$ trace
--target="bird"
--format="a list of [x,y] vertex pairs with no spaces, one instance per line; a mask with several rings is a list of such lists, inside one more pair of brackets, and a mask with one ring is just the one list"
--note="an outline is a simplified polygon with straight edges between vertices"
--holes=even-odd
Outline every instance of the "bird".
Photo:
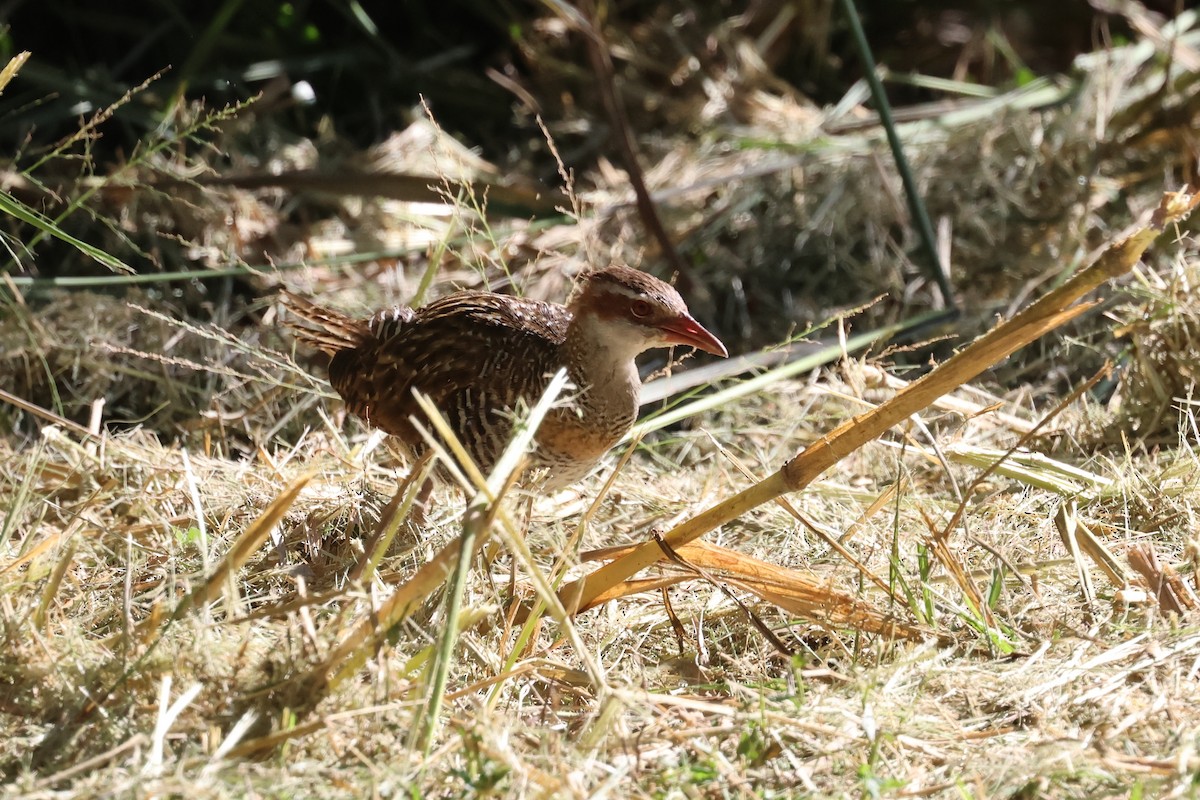
[[567,402],[555,405],[536,432],[528,472],[540,475],[540,486],[549,490],[564,488],[582,479],[631,428],[638,414],[641,383],[635,358],[648,349],[683,345],[726,358],[727,347],[693,318],[675,287],[640,270],[617,264],[581,271],[565,305],[482,291],[458,291],[416,308],[401,305],[379,311],[367,319],[356,319],[287,291],[280,295],[296,340],[328,355],[328,380],[352,414],[393,436],[410,459],[419,458],[428,448],[415,422],[423,417],[413,391],[429,396],[475,463],[486,475],[504,450],[514,430],[515,411],[535,405],[558,370],[565,368],[570,384]]

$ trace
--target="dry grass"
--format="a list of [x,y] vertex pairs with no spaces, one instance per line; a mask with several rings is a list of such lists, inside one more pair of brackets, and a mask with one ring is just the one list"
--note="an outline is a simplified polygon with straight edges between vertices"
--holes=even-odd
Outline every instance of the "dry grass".
[[[420,531],[403,524],[405,473],[385,445],[341,414],[272,328],[274,308],[236,292],[112,297],[67,293],[8,304],[0,323],[6,437],[0,437],[0,764],[12,795],[409,796],[1190,796],[1200,767],[1200,638],[1195,599],[1200,563],[1193,510],[1200,498],[1193,392],[1196,359],[1193,249],[1166,236],[1139,270],[1135,302],[1106,306],[1132,340],[1117,408],[1103,408],[1083,390],[1089,364],[1059,343],[1018,362],[1039,379],[995,398],[972,386],[907,406],[940,372],[907,387],[865,363],[799,378],[778,373],[724,406],[697,406],[682,424],[649,433],[607,486],[605,472],[556,497],[538,497],[520,540],[501,533],[468,573],[459,617],[449,624],[440,592],[463,525],[462,498],[444,486]],[[750,342],[780,339],[812,307],[844,304],[843,285],[894,293],[869,318],[891,319],[907,306],[901,288],[914,285],[896,222],[903,214],[877,140],[860,133],[799,141],[801,110],[761,92],[741,98],[742,142],[772,140],[770,147],[677,146],[647,178],[664,197],[671,230],[692,231],[699,295],[712,288],[711,317]],[[919,159],[936,210],[951,230],[965,300],[1024,308],[1063,272],[1119,241],[1133,215],[1114,208],[1116,175],[1139,211],[1158,202],[1139,164],[1173,158],[1131,110],[1163,73],[1149,53],[1115,50],[1070,107],[1030,115],[1018,110],[908,135],[943,154]],[[602,174],[578,225],[485,227],[470,197],[447,209],[342,197],[328,220],[305,231],[311,261],[370,242],[407,249],[392,233],[407,230],[433,257],[382,255],[362,270],[320,262],[244,276],[259,291],[280,280],[357,308],[413,296],[427,262],[451,283],[520,283],[529,293],[561,297],[570,270],[586,259],[633,252],[639,242]],[[688,547],[671,537],[688,519],[772,475],[804,447],[812,459],[857,415],[871,409],[887,431],[837,453],[819,479],[773,503],[755,502]],[[663,533],[662,560],[569,621],[539,610],[560,587]],[[193,219],[186,245],[243,258],[296,254],[278,210],[259,200],[251,217],[273,234],[232,241],[215,216]],[[1085,190],[1077,179],[1097,125],[1119,120],[1124,158],[1101,159]],[[438,638],[448,624],[461,629],[439,711],[429,717]],[[1109,322],[1096,312],[1074,320],[1095,353],[1115,352]],[[995,347],[938,390],[949,390],[1001,355]],[[784,250],[838,266],[834,271],[778,261]],[[520,503],[478,506],[508,526]],[[207,197],[245,198],[242,188],[193,189]],[[1195,90],[1180,78],[1181,106]]]
[[[1132,785],[1185,787],[1197,765],[1190,752],[1200,639],[1194,627],[1165,617],[1152,605],[1113,607],[1114,588],[1097,575],[1098,600],[1081,602],[1076,572],[1053,528],[1059,495],[995,477],[975,491],[949,547],[971,580],[990,597],[991,627],[986,631],[941,569],[929,569],[928,526],[954,509],[954,484],[968,486],[979,470],[954,465],[946,473],[920,436],[903,448],[875,442],[842,462],[834,474],[798,499],[804,525],[779,508],[764,507],[722,530],[720,545],[818,576],[824,586],[885,609],[888,602],[806,527],[841,536],[863,565],[912,602],[929,627],[930,639],[907,643],[781,614],[732,589],[798,653],[789,659],[777,653],[724,592],[701,580],[670,589],[677,636],[659,594],[625,597],[578,618],[578,633],[605,673],[599,692],[553,625],[544,625],[526,652],[513,653],[514,631],[506,621],[508,558],[475,572],[467,587],[467,609],[483,615],[463,635],[453,667],[442,732],[428,757],[404,747],[424,708],[423,675],[441,617],[438,604],[424,604],[386,635],[386,644],[348,680],[310,695],[313,674],[357,619],[365,619],[454,531],[457,501],[447,493],[424,539],[402,538],[370,586],[344,582],[394,483],[389,470],[355,462],[327,433],[312,433],[287,451],[247,463],[182,452],[136,432],[91,442],[48,429],[35,444],[4,453],[6,566],[1,577],[5,602],[5,761],[17,789],[27,793],[115,791],[343,795],[355,787],[411,787],[427,794],[458,794],[495,784],[502,793],[562,796],[612,786],[615,792],[646,795],[763,790],[827,794],[944,790],[989,795],[1006,788],[1071,796],[1125,793]],[[704,504],[688,498],[745,482],[708,436],[744,450],[742,438],[716,418],[701,431],[660,441],[624,470],[585,532],[584,547],[634,538]],[[1088,464],[1120,487],[1082,512],[1117,550],[1151,540],[1162,561],[1181,563],[1191,584],[1191,509],[1200,491],[1190,448],[1164,457]],[[229,580],[206,580],[289,484],[315,471],[266,540]],[[578,502],[566,496],[537,503],[530,543],[546,570],[577,522]],[[926,422],[962,441],[1004,445],[1014,439],[982,418],[947,426],[934,414]],[[854,391],[827,378],[822,387],[785,389],[749,405],[817,403],[827,390]],[[795,443],[821,434],[837,412],[788,423]],[[688,472],[662,472],[655,460],[678,461],[690,450]],[[185,599],[212,586],[211,605]],[[771,467],[745,451],[751,472]]]

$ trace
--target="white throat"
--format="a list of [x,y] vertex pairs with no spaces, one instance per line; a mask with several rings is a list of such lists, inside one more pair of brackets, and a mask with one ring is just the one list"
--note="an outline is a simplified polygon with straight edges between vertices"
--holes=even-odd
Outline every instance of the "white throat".
[[598,319],[591,315],[581,315],[572,320],[566,340],[570,377],[583,393],[579,406],[586,413],[597,411],[605,414],[636,415],[641,384],[635,361],[636,356],[647,349],[647,342],[643,334],[631,325]]

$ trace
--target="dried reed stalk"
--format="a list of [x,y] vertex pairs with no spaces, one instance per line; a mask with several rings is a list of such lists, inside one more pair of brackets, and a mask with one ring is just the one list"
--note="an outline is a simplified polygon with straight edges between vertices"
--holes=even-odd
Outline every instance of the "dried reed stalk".
[[[1185,217],[1199,201],[1200,197],[1182,193],[1167,192],[1148,222],[1113,244],[1093,264],[1010,319],[986,333],[956,355],[874,409],[852,418],[789,460],[774,474],[668,531],[663,538],[673,548],[679,548],[730,521],[785,494],[801,490],[836,463],[913,414],[922,411],[940,397],[971,380],[1012,353],[1088,310],[1094,303],[1073,304],[1105,282],[1130,270],[1166,226]],[[559,592],[565,607],[579,611],[593,607],[606,592],[662,558],[664,553],[656,541],[643,542],[630,553],[564,586]]]

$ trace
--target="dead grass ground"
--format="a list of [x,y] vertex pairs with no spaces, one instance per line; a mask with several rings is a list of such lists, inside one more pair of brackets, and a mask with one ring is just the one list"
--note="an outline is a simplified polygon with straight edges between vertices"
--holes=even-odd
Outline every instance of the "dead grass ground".
[[[1184,226],[1179,244],[1163,243],[1103,309],[1133,342],[1114,404],[1085,394],[1024,445],[1044,460],[1010,461],[980,482],[980,459],[1005,453],[1120,344],[1102,314],[1012,366],[1038,378],[1005,390],[998,404],[973,389],[849,455],[784,508],[762,505],[705,540],[808,576],[827,598],[847,596],[924,632],[908,639],[791,614],[759,599],[726,573],[608,602],[574,619],[574,639],[547,618],[524,641],[512,601],[531,598],[530,572],[505,551],[470,572],[462,632],[431,747],[421,748],[432,656],[445,616],[438,597],[418,603],[398,624],[371,627],[390,597],[461,531],[461,498],[442,487],[435,511],[418,534],[404,528],[370,579],[354,580],[404,472],[380,442],[346,419],[274,331],[271,301],[197,290],[102,296],[73,293],[10,304],[0,322],[6,389],[26,402],[0,411],[0,624],[0,758],[9,794],[36,797],[116,795],[668,797],[778,796],[1111,797],[1192,796],[1200,769],[1200,631],[1196,624],[1200,474],[1193,409],[1195,252]],[[699,296],[709,295],[707,316],[751,345],[774,340],[854,296],[837,294],[852,284],[890,295],[858,325],[888,322],[933,293],[904,256],[903,212],[877,138],[852,133],[813,143],[787,99],[756,94],[746,106],[775,120],[669,154],[651,174],[674,230],[690,230]],[[954,242],[959,285],[982,319],[1018,307],[1110,242],[1156,199],[1179,132],[1133,113],[1165,83],[1158,49],[1136,45],[1109,52],[1074,99],[1034,113],[1009,104],[966,125],[914,123],[904,133],[924,159],[924,182]],[[569,578],[589,569],[566,543],[580,535],[579,551],[641,541],[749,485],[853,415],[893,394],[851,359],[842,367],[767,383],[760,391],[647,436],[589,516],[604,476],[534,504],[527,539],[546,575],[565,556]],[[593,209],[578,224],[481,230],[466,203],[449,220],[440,208],[347,200],[303,237],[312,261],[416,229],[423,247],[447,241],[442,278],[501,286],[523,266],[528,292],[560,297],[570,269],[588,257],[636,256],[639,245],[615,175],[597,175]],[[421,282],[408,260],[380,257],[363,269],[307,263],[244,277],[260,290],[282,280],[351,308],[410,298]],[[269,202],[244,215],[263,224],[249,237],[209,219],[184,237],[200,253],[283,258],[298,251]],[[382,639],[349,671],[330,678],[329,659],[364,624]],[[1174,77],[1154,108],[1194,109],[1194,80]],[[1098,567],[1097,542],[1115,554],[1118,582]],[[96,419],[123,423],[88,433],[90,408],[107,399]],[[173,220],[187,197],[154,196]],[[960,507],[964,514],[943,540],[936,534]],[[770,629],[792,652],[781,654],[757,625]]]
[[[1077,571],[1054,529],[1060,494],[998,478],[977,489],[951,547],[992,601],[995,639],[1009,644],[992,648],[943,574],[926,573],[928,525],[954,508],[954,484],[967,485],[977,470],[937,465],[929,443],[869,445],[796,501],[810,524],[839,537],[858,519],[848,545],[863,563],[935,610],[928,623],[950,641],[899,642],[811,624],[759,606],[757,614],[798,650],[791,659],[776,653],[723,592],[701,581],[671,589],[671,605],[683,628],[677,636],[658,594],[629,597],[584,615],[575,623],[611,687],[599,703],[571,648],[547,625],[530,650],[505,669],[514,638],[504,623],[509,560],[473,572],[467,603],[485,621],[464,633],[453,669],[443,731],[428,758],[407,745],[422,713],[425,660],[442,616],[437,603],[424,605],[355,676],[298,719],[271,700],[270,689],[311,668],[334,644],[348,619],[373,605],[455,532],[456,500],[445,493],[428,532],[400,542],[372,586],[347,585],[344,579],[393,484],[390,470],[345,458],[327,433],[311,433],[291,448],[249,462],[182,453],[137,433],[110,437],[99,446],[49,431],[36,445],[5,453],[6,540],[16,546],[5,570],[5,756],[15,791],[30,794],[184,793],[193,796],[349,796],[364,789],[458,795],[491,788],[502,794],[563,796],[608,791],[630,796],[812,793],[816,795],[1002,793],[1088,797],[1187,791],[1193,779],[1200,634],[1183,618],[1162,615],[1155,605],[1113,606],[1113,587],[1102,587],[1092,604],[1080,598]],[[585,534],[584,548],[644,537],[647,529],[702,506],[697,495],[727,491],[746,482],[709,444],[710,435],[739,449],[753,471],[826,428],[846,405],[760,432],[765,446],[747,446],[733,429],[755,405],[825,403],[830,390],[854,391],[831,375],[815,387],[788,387],[657,443],[624,471]],[[1119,485],[1082,511],[1117,551],[1150,541],[1161,560],[1195,570],[1192,512],[1198,489],[1195,452],[1186,446],[1164,454],[1083,464]],[[835,588],[882,602],[829,547],[780,509],[764,509],[722,530],[714,542],[775,563],[811,570]],[[171,619],[173,608],[291,478],[315,466],[317,473],[276,532],[214,605]],[[530,546],[550,560],[577,523],[580,502],[572,494],[539,502],[531,526]],[[929,418],[943,448],[955,441],[1004,445],[1013,437],[985,423]],[[864,509],[890,485],[903,487],[881,512],[862,520]],[[238,745],[280,735],[278,747],[236,758]],[[689,470],[662,469],[689,451]],[[577,494],[584,502],[597,487],[592,480]]]

